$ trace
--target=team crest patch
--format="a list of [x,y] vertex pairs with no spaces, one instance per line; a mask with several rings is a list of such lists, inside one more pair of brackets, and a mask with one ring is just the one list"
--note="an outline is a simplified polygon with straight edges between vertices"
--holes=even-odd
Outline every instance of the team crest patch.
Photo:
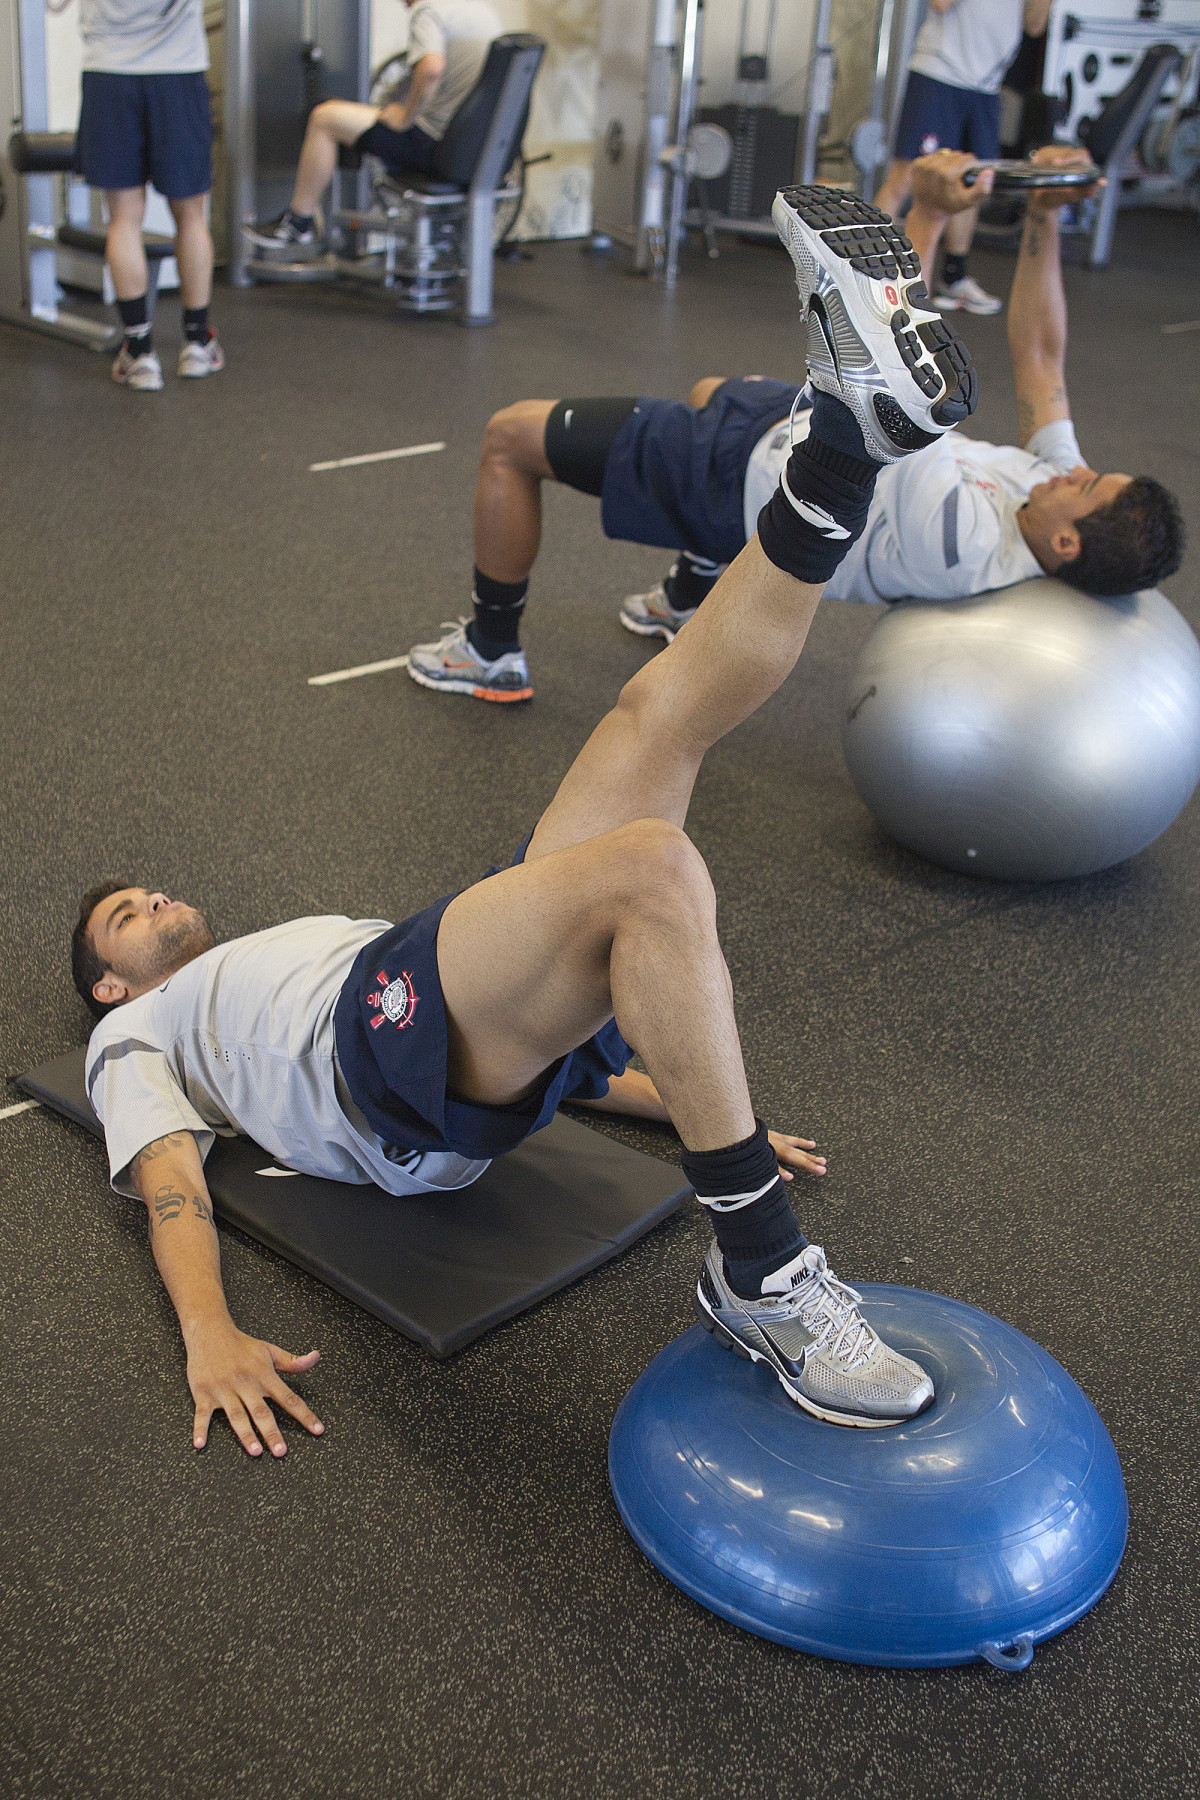
[[939,149],[939,139],[937,134],[931,132],[923,135],[920,145],[920,151],[922,155],[932,154]]
[[386,1022],[392,1023],[398,1030],[403,1030],[411,1021],[418,1001],[410,972],[402,971],[400,975],[391,980],[385,972],[378,973],[379,991],[366,995],[366,1005],[379,1009],[376,1016],[370,1020],[371,1029],[377,1029]]

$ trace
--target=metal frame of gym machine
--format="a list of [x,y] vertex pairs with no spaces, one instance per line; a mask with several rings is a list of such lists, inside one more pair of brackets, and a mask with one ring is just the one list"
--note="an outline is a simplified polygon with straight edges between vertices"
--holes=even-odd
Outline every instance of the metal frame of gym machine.
[[[688,154],[701,77],[705,0],[656,0],[648,10],[644,0],[605,0],[601,22],[600,138],[595,159],[594,246],[615,240],[632,248],[635,270],[660,276],[668,290],[676,283],[681,242],[688,227],[745,236],[774,237],[770,220],[725,216],[688,206],[688,186],[697,173],[695,157]],[[876,48],[865,113],[850,133],[850,149],[864,197],[873,193],[894,138],[909,57],[925,0],[881,0],[876,29]],[[836,0],[816,0],[795,179],[808,184],[817,179],[822,129],[830,111],[836,76],[836,53],[832,35]],[[776,2],[769,0],[762,52],[746,54],[749,6],[740,0],[739,85],[747,94],[768,92]]]
[[49,119],[45,0],[0,0],[0,318],[102,352],[112,349],[120,335],[111,323],[74,312],[64,302],[55,267],[57,254],[55,184],[68,178],[60,173],[21,174],[13,167],[9,150],[10,131],[46,132]]
[[[370,91],[370,0],[338,0],[322,8],[319,0],[226,0],[223,130],[225,134],[227,279],[235,287],[253,286],[255,257],[245,242],[243,224],[281,210],[289,198],[308,113],[319,100],[336,97],[367,102]],[[366,203],[366,174],[361,170],[354,176],[356,205]],[[340,205],[344,171],[335,171],[333,205]]]

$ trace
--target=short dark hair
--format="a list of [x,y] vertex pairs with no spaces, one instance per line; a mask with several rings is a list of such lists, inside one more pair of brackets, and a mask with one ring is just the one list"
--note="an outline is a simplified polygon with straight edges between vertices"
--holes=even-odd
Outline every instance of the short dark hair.
[[92,943],[88,928],[93,911],[108,897],[134,884],[125,881],[112,880],[101,883],[88,890],[81,898],[78,916],[71,938],[71,965],[73,981],[77,991],[95,1017],[102,1018],[118,1003],[102,1003],[93,993],[94,986],[103,977],[106,966]]
[[1156,479],[1140,476],[1133,479],[1115,499],[1076,520],[1081,547],[1078,556],[1055,569],[1056,577],[1085,592],[1097,596],[1118,596],[1150,587],[1178,570],[1182,560],[1186,537],[1180,509],[1175,497]]

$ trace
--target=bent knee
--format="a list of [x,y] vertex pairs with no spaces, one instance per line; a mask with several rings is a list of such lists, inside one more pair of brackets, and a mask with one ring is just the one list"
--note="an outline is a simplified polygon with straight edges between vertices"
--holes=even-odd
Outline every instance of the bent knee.
[[625,903],[643,914],[648,908],[710,912],[716,908],[712,881],[702,855],[682,828],[655,816],[636,820],[610,833],[620,892]]
[[706,376],[697,381],[690,391],[688,402],[693,408],[700,409],[704,407],[717,389],[724,384],[727,378],[723,376]]
[[485,427],[482,450],[483,458],[502,459],[523,466],[540,465],[544,460],[544,444],[546,420],[555,403],[535,400],[514,403],[494,413]]

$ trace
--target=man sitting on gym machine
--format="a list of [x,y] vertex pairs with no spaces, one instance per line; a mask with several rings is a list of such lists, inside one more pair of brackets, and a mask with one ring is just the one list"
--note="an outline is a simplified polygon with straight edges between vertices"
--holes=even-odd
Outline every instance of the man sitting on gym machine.
[[[527,701],[534,693],[518,630],[541,533],[541,482],[549,478],[600,498],[606,535],[679,552],[667,576],[646,593],[625,599],[620,622],[635,634],[669,640],[688,621],[747,538],[790,453],[810,428],[812,392],[791,381],[711,376],[695,384],[687,404],[644,397],[521,401],[495,414],[486,428],[475,498],[474,617],[409,650],[408,673],[423,686],[494,702]],[[1032,189],[1009,305],[1008,330],[1023,447],[990,445],[954,432],[884,472],[875,489],[867,528],[829,583],[828,597],[870,602],[956,599],[1047,573],[1096,595],[1117,594],[1151,586],[1180,567],[1183,527],[1175,498],[1153,478],[1094,472],[1084,464],[1071,421],[1065,378],[1066,318],[1058,229],[1061,190]],[[927,279],[947,219],[977,203],[993,178],[967,153],[940,152],[913,162],[914,203],[906,227]],[[1050,145],[1033,159],[1054,168],[1089,166],[1085,151]],[[820,320],[809,325],[809,359],[822,344]],[[920,341],[907,324],[903,354],[914,358]],[[937,322],[919,331],[925,343],[935,342]]]
[[392,176],[430,174],[436,149],[454,113],[479,81],[491,42],[502,32],[501,22],[487,0],[402,0],[411,10],[408,51],[410,82],[406,96],[381,108],[343,99],[321,102],[309,115],[293,193],[288,208],[275,219],[246,229],[247,240],[260,247],[314,251],[317,246],[317,208],[337,166],[339,146],[350,146],[379,158]]
[[[792,1167],[824,1172],[811,1141],[770,1135],[751,1107],[708,872],[683,827],[704,752],[767,700],[796,664],[824,585],[864,528],[879,469],[970,414],[976,383],[965,351],[915,297],[919,265],[898,228],[880,228],[870,273],[854,228],[871,214],[856,198],[796,187],[777,197],[774,217],[794,262],[803,307],[840,316],[842,362],[810,350],[811,429],[693,627],[637,675],[590,737],[513,865],[397,924],[332,917],[301,919],[218,947],[198,910],[140,886],[111,883],[84,896],[71,947],[75,985],[100,1018],[87,1051],[88,1093],[104,1125],[114,1188],[146,1203],[154,1256],[179,1315],[195,1406],[193,1443],[204,1445],[213,1411],[222,1409],[249,1454],[285,1453],[272,1402],[316,1434],[322,1425],[284,1380],[315,1362],[240,1333],[227,1310],[202,1162],[216,1131],[240,1130],[288,1165],[317,1176],[375,1182],[393,1193],[461,1187],[548,1120],[564,1098],[673,1123],[683,1140],[683,1167],[716,1232],[695,1293],[700,1317],[721,1342],[768,1366],[797,1405],[830,1422],[879,1428],[916,1415],[934,1398],[928,1373],[881,1341],[797,1223],[784,1186]],[[888,286],[918,325],[939,323],[939,347],[908,363],[888,323]],[[626,1070],[635,1050],[650,1074]]]

